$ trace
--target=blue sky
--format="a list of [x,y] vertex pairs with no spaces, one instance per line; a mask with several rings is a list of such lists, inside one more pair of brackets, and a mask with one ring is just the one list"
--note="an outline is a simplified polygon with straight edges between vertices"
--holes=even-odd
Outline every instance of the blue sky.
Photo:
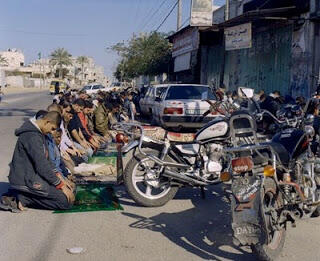
[[[37,59],[37,55],[40,51],[44,56],[48,56],[52,51],[58,47],[65,47],[73,56],[85,55],[93,57],[97,64],[104,66],[106,74],[111,76],[118,60],[117,56],[113,53],[106,51],[106,47],[118,42],[129,39],[133,33],[155,30],[164,18],[176,0],[166,0],[160,9],[158,9],[163,0],[1,0],[0,31],[0,50],[11,48],[18,48],[24,51],[27,63]],[[159,31],[171,31],[176,29],[176,9],[163,25]],[[190,4],[191,0],[182,0],[183,6],[183,15],[182,22],[186,21],[190,14]],[[222,0],[215,0],[214,4],[221,5],[226,1]]]

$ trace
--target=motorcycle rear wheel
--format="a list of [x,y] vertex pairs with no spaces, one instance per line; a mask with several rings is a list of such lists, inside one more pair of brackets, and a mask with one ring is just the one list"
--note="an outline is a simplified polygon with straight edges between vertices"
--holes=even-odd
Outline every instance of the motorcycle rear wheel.
[[[135,202],[141,206],[148,207],[159,207],[165,205],[169,201],[174,198],[179,188],[178,186],[172,186],[167,178],[163,177],[160,178],[159,181],[162,185],[159,189],[152,187],[154,183],[147,181],[146,174],[143,169],[144,165],[152,165],[147,161],[150,161],[146,156],[141,154],[136,154],[138,155],[134,155],[127,165],[124,172],[124,183],[126,187],[128,193]],[[143,175],[137,175],[137,172],[141,166]],[[152,154],[158,156],[159,154],[154,151],[150,151],[146,154]],[[148,172],[152,174],[152,167],[148,166],[149,170]],[[156,193],[151,193],[153,189]]]
[[[285,227],[279,231],[274,229],[271,223],[271,216],[263,212],[261,208],[261,215],[265,215],[260,217],[263,224],[267,229],[264,234],[261,238],[259,243],[251,246],[252,251],[258,256],[259,260],[270,261],[275,260],[279,256],[283,249],[285,241],[286,236],[286,232]],[[276,208],[282,206],[282,199],[281,194],[277,193],[276,185],[274,181],[270,178],[265,180],[265,182],[262,202],[264,205],[264,209],[266,213],[271,208]],[[268,234],[272,238],[268,243]]]

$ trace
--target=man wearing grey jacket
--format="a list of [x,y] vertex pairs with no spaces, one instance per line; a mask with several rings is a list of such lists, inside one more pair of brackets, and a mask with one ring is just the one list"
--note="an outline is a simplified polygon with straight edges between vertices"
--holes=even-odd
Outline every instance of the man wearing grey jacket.
[[37,119],[31,119],[23,124],[20,128],[15,131],[15,135],[18,136],[18,139],[10,167],[9,180],[10,184],[10,188],[9,192],[1,197],[0,205],[0,209],[7,210],[14,212],[20,212],[25,207],[29,207],[47,209],[67,209],[71,207],[74,200],[73,189],[73,184],[63,178],[61,174],[54,168],[48,157],[48,149],[45,140],[45,135],[52,133],[60,126],[61,120],[60,114],[56,112],[49,112]]

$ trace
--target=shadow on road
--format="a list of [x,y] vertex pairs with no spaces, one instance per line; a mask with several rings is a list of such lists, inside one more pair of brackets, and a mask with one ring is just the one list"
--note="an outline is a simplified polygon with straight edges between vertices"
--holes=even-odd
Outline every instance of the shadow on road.
[[[134,202],[130,196],[128,194],[124,185],[120,185],[115,187],[117,192],[117,196],[121,205],[135,207],[141,208],[141,206]],[[192,198],[193,197],[200,197],[200,189],[198,188],[194,188],[196,189],[183,189],[178,192],[174,199],[175,201],[180,200],[188,200]]]
[[128,217],[137,220],[129,226],[132,228],[139,229],[147,229],[152,231],[161,233],[170,240],[187,251],[197,256],[202,259],[213,260],[221,260],[221,259],[254,261],[256,259],[251,255],[250,250],[235,247],[232,242],[232,236],[230,207],[223,196],[221,187],[215,187],[213,192],[212,188],[206,192],[208,198],[202,199],[200,193],[194,193],[195,189],[187,189],[181,190],[177,198],[184,198],[188,195],[195,207],[180,212],[172,213],[164,213],[151,217],[146,217],[126,212],[121,213]]
[[33,109],[28,109],[10,108],[6,108],[4,109],[0,109],[0,117],[17,116],[22,116],[31,117],[35,115],[37,111]]

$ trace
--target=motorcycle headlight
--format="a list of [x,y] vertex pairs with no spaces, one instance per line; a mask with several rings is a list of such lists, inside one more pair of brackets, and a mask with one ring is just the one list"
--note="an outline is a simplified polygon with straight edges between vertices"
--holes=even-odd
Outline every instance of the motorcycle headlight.
[[315,131],[313,127],[314,126],[306,125],[304,129],[304,130],[307,136],[308,134],[309,137],[313,137],[315,135]]

